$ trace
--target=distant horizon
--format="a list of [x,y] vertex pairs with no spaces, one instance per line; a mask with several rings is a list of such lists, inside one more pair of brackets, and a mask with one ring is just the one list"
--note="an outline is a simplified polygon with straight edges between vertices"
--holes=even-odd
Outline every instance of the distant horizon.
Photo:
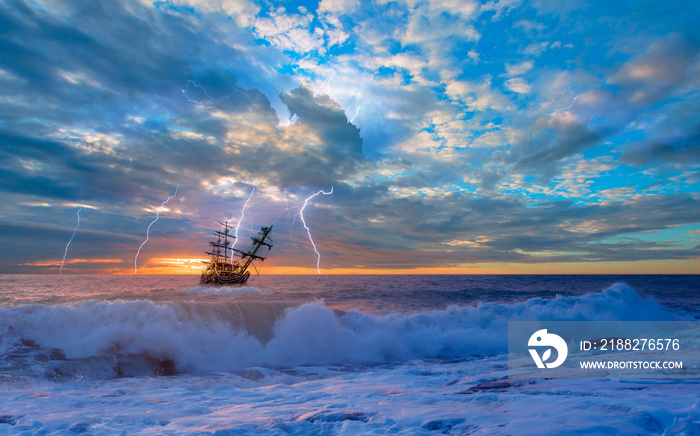
[[[580,275],[621,276],[667,275],[672,276],[676,275],[681,276],[700,276],[700,273],[688,273],[682,272],[676,273],[670,272],[659,273],[647,272],[643,273],[587,272],[565,272],[551,273],[519,272],[515,273],[511,272],[472,273],[460,272],[428,272],[424,273],[406,272],[330,272],[319,275],[314,272],[309,272],[305,273],[267,273],[259,275],[261,276],[320,276],[352,275],[383,276],[397,275],[406,276],[498,276],[504,275],[523,276],[563,276],[567,275],[576,276]],[[117,276],[158,276],[162,275],[183,276],[199,277],[201,273],[180,272],[174,273],[170,272],[154,273],[143,273],[135,274],[126,272],[122,273],[100,272],[76,272],[60,274],[53,272],[41,271],[43,272],[30,272],[0,273],[0,275],[47,275],[72,276],[102,275]]]
[[[545,263],[523,264],[476,264],[469,267],[413,268],[326,268],[321,264],[321,274],[313,267],[297,267],[274,265],[274,251],[272,251],[272,261],[265,262],[260,270],[261,275],[351,275],[357,274],[370,275],[545,275],[593,275],[597,274],[612,275],[697,275],[698,268],[694,259],[685,262],[673,261],[662,261],[616,262],[598,263],[592,262],[549,264]],[[133,264],[129,262],[116,262],[121,266],[108,269],[95,268],[91,269],[74,269],[72,264],[66,264],[63,269],[63,274],[151,275],[200,275],[203,269],[202,259],[196,258],[190,259],[181,257],[169,259],[159,259],[154,267],[147,262],[138,268],[138,273],[134,274]],[[59,274],[59,263],[30,271],[1,272],[3,274]]]

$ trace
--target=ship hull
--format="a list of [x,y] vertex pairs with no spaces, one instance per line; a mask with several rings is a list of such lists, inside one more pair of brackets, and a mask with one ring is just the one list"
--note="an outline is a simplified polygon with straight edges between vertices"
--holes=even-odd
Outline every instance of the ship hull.
[[245,273],[241,274],[236,274],[214,273],[210,274],[206,273],[203,273],[200,279],[200,285],[219,286],[244,285],[247,281],[250,275],[250,273],[246,271]]

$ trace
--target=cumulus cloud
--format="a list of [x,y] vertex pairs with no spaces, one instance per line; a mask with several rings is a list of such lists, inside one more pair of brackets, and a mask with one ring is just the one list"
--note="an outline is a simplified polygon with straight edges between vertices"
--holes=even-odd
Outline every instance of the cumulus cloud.
[[313,15],[304,10],[297,13],[288,14],[285,10],[278,13],[274,11],[267,17],[260,17],[256,19],[252,25],[255,34],[260,38],[265,39],[278,48],[282,50],[291,51],[299,53],[307,53],[314,50],[325,50],[324,45],[323,31],[321,28],[312,26]]

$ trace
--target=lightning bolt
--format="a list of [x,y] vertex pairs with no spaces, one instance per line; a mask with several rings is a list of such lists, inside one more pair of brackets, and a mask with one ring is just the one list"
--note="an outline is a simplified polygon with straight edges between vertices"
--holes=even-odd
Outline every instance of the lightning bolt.
[[220,99],[217,99],[208,94],[207,90],[203,86],[199,85],[192,80],[188,80],[187,85],[185,89],[181,89],[181,91],[188,101],[196,104],[201,106],[205,109],[212,109],[217,106],[209,106],[203,101],[196,100],[189,97],[188,92],[190,89],[190,83],[196,88],[201,89],[206,97],[219,104],[224,102],[224,100],[229,99],[233,94],[238,93],[246,97],[251,103],[255,104],[250,97],[239,89],[237,89],[226,95]]
[[77,223],[75,227],[71,237],[66,246],[61,266],[59,272],[60,275],[62,275],[62,270],[64,267],[65,262],[69,246],[70,246],[79,227],[80,223],[80,212],[82,208],[82,206],[80,206],[77,211]]
[[326,87],[328,95],[330,92],[330,85],[329,87],[330,82],[335,76],[336,75],[332,75],[322,82],[322,83],[318,90],[314,95],[320,95],[323,88]]
[[358,107],[355,113],[352,118],[351,117],[350,123],[353,123],[355,119],[358,115],[360,112],[360,107]]
[[590,131],[591,127],[591,124],[594,117],[598,115],[597,111],[596,113],[591,116],[588,123],[587,129]]
[[542,110],[548,106],[553,105],[557,97],[563,95],[568,91],[571,99],[571,103],[568,106],[560,108],[556,108],[553,112],[545,114],[552,117],[558,113],[571,109],[571,108],[577,100],[579,96],[578,95],[574,96],[572,91],[570,87],[568,87],[563,90],[555,95],[549,103],[542,107]]
[[162,107],[167,113],[169,117],[170,122],[172,123],[173,120],[170,112],[165,106],[161,104],[160,107]]
[[299,116],[298,118],[297,114],[293,114],[287,121],[284,125],[286,127],[299,123]]
[[303,213],[305,208],[310,200],[315,197],[321,194],[327,195],[331,195],[333,192],[333,187],[332,185],[330,192],[325,192],[322,190],[320,190],[316,193],[310,196],[305,200],[303,205],[298,213],[300,217],[304,227],[306,230],[310,241],[317,256],[317,270],[319,275],[321,274],[320,269],[320,260],[321,256],[312,238],[310,230],[305,221]]
[[140,252],[144,245],[148,242],[150,235],[150,228],[158,221],[160,212],[171,199],[176,196],[179,188],[179,184],[177,184],[174,194],[167,198],[160,206],[157,211],[156,217],[149,225],[147,229],[147,233],[145,241],[141,245],[138,250],[135,257],[134,264],[134,274],[137,275],[137,262]]
[[235,236],[234,240],[231,247],[232,251],[235,246],[238,239],[238,232],[241,224],[244,218],[246,208],[253,195],[255,191],[255,186],[253,186],[252,190],[249,196],[245,202],[241,211],[241,215],[236,225],[234,236]]

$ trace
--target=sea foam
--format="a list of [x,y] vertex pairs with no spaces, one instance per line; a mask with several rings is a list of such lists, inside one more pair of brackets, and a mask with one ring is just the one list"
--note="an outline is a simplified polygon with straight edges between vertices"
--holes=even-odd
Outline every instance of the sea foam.
[[652,299],[644,298],[627,285],[617,284],[602,292],[575,297],[537,298],[513,305],[490,303],[414,313],[367,314],[356,311],[345,313],[332,310],[319,301],[291,308],[279,303],[253,302],[204,303],[200,302],[156,303],[147,301],[117,302],[94,301],[56,306],[35,305],[0,309],[0,333],[3,355],[9,355],[19,343],[32,345],[35,354],[48,355],[52,349],[61,358],[47,359],[45,372],[53,375],[78,374],[92,378],[106,378],[124,375],[139,375],[139,367],[157,373],[199,373],[217,371],[236,371],[251,367],[281,368],[305,365],[370,364],[418,359],[466,359],[507,353],[507,321],[522,320],[667,320],[674,319],[666,308]]

